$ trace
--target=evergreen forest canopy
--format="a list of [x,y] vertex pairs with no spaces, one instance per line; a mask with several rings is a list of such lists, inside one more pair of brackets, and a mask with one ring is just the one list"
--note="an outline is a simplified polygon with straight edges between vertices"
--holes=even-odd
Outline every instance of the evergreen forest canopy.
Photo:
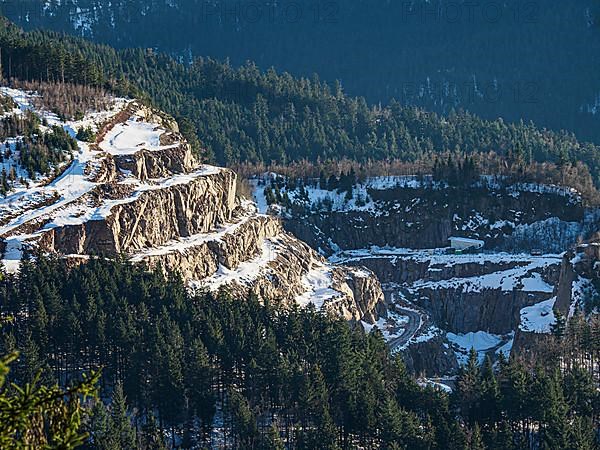
[[165,278],[160,271],[150,271],[123,261],[92,258],[88,263],[69,267],[65,260],[41,257],[23,261],[19,275],[5,275],[0,282],[0,314],[15,318],[3,329],[0,352],[9,354],[19,348],[21,355],[9,375],[9,380],[26,384],[42,374],[39,382],[68,384],[79,380],[82,374],[103,367],[98,386],[107,406],[96,400],[86,412],[80,432],[90,433],[84,449],[164,449],[173,437],[183,446],[277,449],[336,449],[349,448],[420,449],[594,449],[598,412],[598,367],[585,361],[596,361],[600,352],[600,322],[575,321],[567,328],[560,319],[545,343],[546,352],[537,360],[502,359],[495,370],[488,359],[480,366],[474,352],[458,376],[453,394],[417,385],[397,355],[392,357],[376,327],[369,335],[339,319],[309,309],[287,308],[275,301],[263,304],[250,295],[245,301],[234,300],[224,291],[217,295],[188,292],[178,275]]
[[295,78],[287,73],[277,73],[273,68],[262,73],[253,62],[236,69],[227,63],[199,57],[191,64],[183,64],[164,54],[142,49],[117,50],[81,39],[45,31],[24,32],[4,19],[0,27],[0,40],[2,73],[5,78],[37,82],[70,83],[108,89],[119,94],[143,98],[176,117],[183,132],[197,149],[204,149],[206,158],[225,165],[241,163],[260,164],[287,164],[294,161],[318,162],[345,159],[361,162],[395,160],[408,162],[423,161],[430,170],[436,155],[454,155],[461,160],[467,155],[487,155],[485,159],[501,159],[513,174],[525,173],[533,162],[548,164],[560,171],[577,166],[580,161],[590,169],[591,179],[585,167],[578,167],[575,179],[586,185],[600,182],[600,153],[596,145],[579,142],[572,134],[543,130],[526,123],[509,124],[501,120],[487,121],[466,112],[455,112],[446,117],[392,101],[388,107],[370,106],[364,98],[347,96],[338,84],[329,85],[316,78]]
[[299,76],[317,73],[325,80],[341,79],[351,95],[364,95],[371,103],[388,102],[393,98],[447,115],[454,108],[463,108],[490,120],[502,116],[506,121],[533,120],[538,124],[557,130],[564,128],[575,132],[581,138],[600,143],[600,81],[596,74],[600,63],[600,3],[596,0],[526,2],[519,0],[473,2],[444,0],[426,1],[346,0],[300,2],[289,0],[275,2],[227,0],[210,1],[198,0],[80,0],[63,1],[31,0],[23,1],[5,0],[1,3],[5,15],[27,29],[46,28],[86,37],[116,47],[152,47],[186,61],[196,56],[208,56],[219,59],[229,58],[237,67],[249,59],[266,68],[272,66]]

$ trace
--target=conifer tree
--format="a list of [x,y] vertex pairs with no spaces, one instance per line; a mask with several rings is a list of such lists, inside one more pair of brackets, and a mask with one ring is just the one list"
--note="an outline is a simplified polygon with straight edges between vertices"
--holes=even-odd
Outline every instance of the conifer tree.
[[485,448],[482,437],[481,432],[479,425],[475,423],[473,430],[470,436],[469,443],[469,450],[485,450]]
[[472,423],[476,418],[476,413],[479,405],[480,397],[480,372],[477,354],[475,350],[471,348],[466,365],[460,369],[456,384],[455,399],[463,417]]
[[545,450],[568,448],[570,437],[569,423],[567,415],[568,413],[568,406],[563,395],[561,383],[561,375],[557,368],[552,374],[543,378],[545,397],[539,406],[543,409],[543,418],[546,425],[541,434],[541,443],[540,447]]
[[265,450],[285,450],[285,446],[281,438],[279,430],[274,422],[268,429],[266,433],[261,440],[261,447]]
[[551,332],[554,336],[560,339],[564,337],[566,328],[566,320],[563,314],[558,310],[554,310],[555,321],[550,325]]
[[232,425],[232,430],[236,438],[237,445],[241,448],[252,448],[256,445],[256,441],[258,437],[258,430],[255,418],[246,399],[241,394],[234,390],[228,391],[228,408],[231,415]]
[[90,437],[87,445],[90,449],[97,450],[112,450],[116,448],[114,438],[111,433],[112,433],[109,413],[107,407],[99,400],[95,401],[90,413],[90,418],[86,426]]
[[131,422],[128,412],[127,404],[122,385],[118,382],[114,389],[110,404],[109,435],[110,448],[118,449],[136,449],[136,432]]
[[141,450],[167,450],[168,447],[163,436],[153,413],[149,411],[145,424],[143,425],[140,440],[139,438]]
[[578,416],[574,418],[569,433],[567,450],[591,450],[598,449],[597,438],[592,421],[589,417]]

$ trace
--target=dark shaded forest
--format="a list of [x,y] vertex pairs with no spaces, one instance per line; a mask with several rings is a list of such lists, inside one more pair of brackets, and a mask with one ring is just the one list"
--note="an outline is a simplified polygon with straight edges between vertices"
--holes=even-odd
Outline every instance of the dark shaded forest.
[[[169,56],[149,50],[118,50],[50,32],[24,32],[5,21],[0,28],[0,41],[2,72],[5,78],[34,82],[46,81],[91,86],[98,92],[101,102],[104,88],[119,94],[142,98],[176,117],[183,133],[205,159],[222,164],[288,164],[295,161],[306,161],[314,164],[332,160],[347,159],[360,162],[400,160],[408,163],[432,161],[436,155],[453,153],[457,159],[471,154],[488,155],[487,159],[499,158],[511,173],[526,172],[531,164],[551,164],[560,172],[582,163],[589,167],[592,182],[598,183],[600,175],[600,154],[596,145],[580,142],[571,134],[541,130],[532,124],[507,124],[502,119],[486,121],[466,112],[451,113],[448,117],[392,102],[389,107],[369,106],[364,98],[346,96],[338,84],[330,85],[314,79],[295,78],[286,73],[279,74],[273,70],[262,72],[250,62],[237,70],[226,63],[200,58],[190,65],[181,64]],[[590,176],[577,168],[580,185],[591,185]]]
[[[263,303],[250,296],[243,302],[226,294],[188,293],[180,279],[120,261],[93,258],[87,263],[73,265],[64,260],[38,257],[36,261],[25,260],[18,275],[4,275],[0,284],[0,314],[15,319],[3,328],[0,353],[21,349],[21,357],[10,372],[11,381],[29,382],[41,371],[41,382],[69,384],[85,373],[102,367],[101,394],[108,406],[96,402],[85,425],[91,434],[87,449],[142,448],[165,448],[173,438],[185,448],[225,445],[229,448],[258,449],[339,449],[375,446],[390,449],[528,449],[533,445],[549,449],[594,449],[599,397],[585,355],[598,354],[598,326],[591,330],[594,346],[582,348],[578,341],[570,340],[573,352],[559,365],[557,356],[530,361],[514,358],[493,368],[488,359],[480,367],[474,353],[459,375],[453,395],[419,386],[405,368],[399,356],[391,356],[378,329],[368,335],[340,319],[275,301]],[[559,327],[551,338],[557,343],[574,333]]]
[[443,114],[461,108],[489,119],[501,117],[510,122],[534,120],[539,126],[573,131],[581,138],[599,143],[600,85],[596,70],[600,63],[600,5],[597,0],[497,1],[470,2],[465,0],[405,1],[320,0],[305,2],[286,0],[276,2],[227,0],[210,1],[198,0],[79,0],[56,2],[41,0],[13,1],[5,0],[2,6],[5,15],[28,29],[43,28],[67,32],[120,48],[133,47],[152,48],[169,54],[186,63],[199,56],[231,61],[234,67],[242,66],[249,59],[264,69],[273,66],[278,70],[309,78],[314,73],[331,83],[339,79],[348,93],[366,97],[370,103],[387,102],[393,99]]

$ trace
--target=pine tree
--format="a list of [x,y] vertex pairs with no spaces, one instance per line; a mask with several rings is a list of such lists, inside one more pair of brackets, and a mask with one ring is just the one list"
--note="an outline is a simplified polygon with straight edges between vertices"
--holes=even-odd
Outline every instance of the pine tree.
[[567,450],[590,450],[597,449],[597,442],[595,429],[590,417],[583,417],[575,417],[571,426],[568,439],[568,446],[564,448]]
[[564,337],[566,329],[566,320],[563,314],[559,310],[555,310],[554,313],[555,319],[554,323],[552,323],[550,328],[553,335],[558,338],[561,339]]
[[124,394],[122,385],[119,382],[115,387],[112,395],[110,407],[109,430],[110,448],[119,449],[136,449],[136,434],[135,429],[132,424],[127,409],[126,398]]
[[480,391],[479,406],[477,414],[477,420],[481,423],[495,424],[499,417],[499,399],[500,395],[499,388],[494,371],[492,362],[490,356],[486,355],[481,373]]
[[236,438],[239,448],[254,448],[258,436],[258,430],[255,417],[251,410],[247,400],[241,394],[234,390],[228,391],[228,407],[232,421],[232,430]]
[[87,378],[81,382],[63,391],[57,386],[49,386],[39,383],[37,379],[30,383],[18,388],[5,389],[6,378],[9,371],[9,365],[19,356],[16,352],[7,356],[0,358],[0,448],[58,448],[70,450],[79,446],[85,441],[86,436],[82,431],[82,417],[86,413],[82,403],[96,396],[95,386],[99,377],[99,373]]
[[140,450],[167,450],[168,447],[163,436],[153,413],[149,412],[145,423],[142,428],[140,439]]
[[265,435],[262,437],[260,447],[265,450],[285,450],[285,446],[280,436],[279,429],[274,422],[268,429]]
[[468,360],[466,365],[460,369],[456,384],[456,388],[454,397],[463,417],[471,423],[476,419],[476,414],[480,398],[480,372],[477,354],[475,350],[471,347]]
[[551,450],[568,448],[570,439],[569,421],[567,417],[568,411],[568,406],[564,398],[562,390],[561,375],[557,368],[551,375],[542,378],[543,385],[541,386],[545,395],[539,405],[543,410],[543,419],[546,425],[542,432],[540,449]]
[[211,366],[206,348],[200,339],[195,339],[192,343],[186,361],[187,362],[185,371],[186,375],[185,384],[188,388],[186,395],[189,403],[189,408],[192,414],[200,419],[203,431],[206,436],[211,425],[216,410],[215,405],[216,398],[212,390],[213,370]]
[[108,410],[101,400],[99,400],[94,403],[90,413],[90,418],[86,428],[90,436],[88,446],[94,450],[112,450],[116,449],[114,439],[111,433],[111,429],[110,418]]
[[469,447],[468,445],[469,450],[485,450],[485,448],[482,437],[481,432],[479,425],[475,423],[473,430],[470,436],[469,443]]
[[491,434],[489,439],[488,448],[490,450],[513,450],[516,448],[514,442],[513,436],[513,432],[508,421],[502,420],[495,428]]

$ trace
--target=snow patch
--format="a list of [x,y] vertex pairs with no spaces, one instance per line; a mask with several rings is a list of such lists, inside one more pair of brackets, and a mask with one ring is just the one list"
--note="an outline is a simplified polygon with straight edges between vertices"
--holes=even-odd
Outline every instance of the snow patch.
[[556,301],[556,297],[553,297],[547,300],[528,307],[522,308],[520,312],[520,322],[519,329],[525,332],[542,333],[550,333],[551,327],[555,322],[555,318],[553,308]]
[[452,345],[460,365],[466,364],[468,360],[470,350],[473,349],[477,352],[478,361],[481,365],[487,354],[492,351],[496,354],[500,351],[508,356],[512,347],[514,333],[507,336],[503,336],[489,333],[484,331],[476,331],[463,334],[447,333],[446,338]]
[[303,307],[309,304],[313,304],[317,309],[321,309],[325,302],[340,297],[341,293],[332,288],[332,279],[331,268],[318,262],[303,278],[302,282],[306,289],[304,293],[296,297],[296,302]]

